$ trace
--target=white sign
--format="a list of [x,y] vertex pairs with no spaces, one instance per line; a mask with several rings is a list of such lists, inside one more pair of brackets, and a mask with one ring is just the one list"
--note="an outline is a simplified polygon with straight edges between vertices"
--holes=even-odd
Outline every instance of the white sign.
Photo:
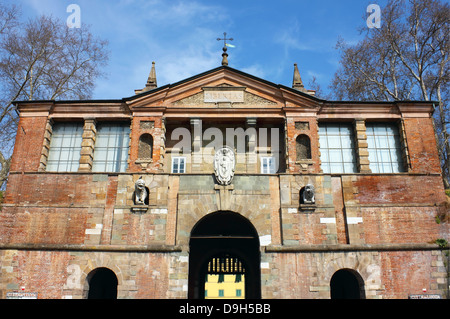
[[408,299],[442,299],[442,296],[438,294],[413,294],[408,296]]
[[8,292],[6,295],[6,299],[38,299],[38,293],[34,292]]

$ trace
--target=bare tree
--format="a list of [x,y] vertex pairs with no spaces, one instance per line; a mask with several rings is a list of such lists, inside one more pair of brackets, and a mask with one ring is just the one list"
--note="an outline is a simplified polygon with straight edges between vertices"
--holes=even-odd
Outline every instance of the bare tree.
[[88,27],[84,25],[79,28],[68,28],[64,22],[51,16],[41,16],[23,23],[20,19],[20,10],[15,6],[7,6],[0,4],[0,150],[0,189],[7,179],[18,119],[18,115],[12,102],[18,100],[87,99],[91,97],[96,79],[104,75],[102,71],[108,60],[107,42],[96,38],[91,34]]
[[341,52],[341,65],[335,75],[330,87],[333,92],[333,97],[340,100],[383,100],[387,101],[398,100],[414,100],[437,101],[434,116],[436,131],[438,139],[438,146],[445,186],[449,188],[450,166],[449,122],[450,118],[448,85],[450,78],[449,64],[450,56],[450,35],[449,30],[450,8],[449,4],[438,0],[390,0],[382,10],[382,26],[378,29],[361,28],[361,32],[365,33],[365,38],[355,45],[348,45],[342,40],[338,41],[337,47]]

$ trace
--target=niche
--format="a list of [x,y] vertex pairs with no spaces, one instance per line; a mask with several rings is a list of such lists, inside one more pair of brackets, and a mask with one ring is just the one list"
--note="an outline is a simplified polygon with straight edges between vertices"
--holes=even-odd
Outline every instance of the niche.
[[311,159],[311,146],[310,139],[307,135],[301,134],[296,139],[296,161],[300,161],[307,160]]
[[138,159],[141,160],[152,160],[153,148],[153,139],[152,135],[146,133],[141,135],[139,139],[138,150]]

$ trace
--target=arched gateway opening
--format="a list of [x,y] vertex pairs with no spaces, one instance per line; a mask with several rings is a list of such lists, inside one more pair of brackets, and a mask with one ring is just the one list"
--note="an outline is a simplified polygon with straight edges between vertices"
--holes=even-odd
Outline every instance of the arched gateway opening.
[[87,277],[88,285],[89,283],[88,299],[117,299],[117,291],[118,281],[116,276],[114,272],[110,269],[101,267],[91,271]]
[[[192,229],[190,240],[189,267],[189,283],[188,298],[193,299],[205,299],[205,284],[212,280],[218,283],[233,280],[242,286],[236,289],[237,297],[244,297],[250,299],[256,299],[261,298],[260,264],[259,238],[256,230],[249,220],[237,213],[226,211],[212,213],[202,218]],[[228,298],[223,292],[221,297]]]
[[360,275],[356,271],[348,269],[341,269],[334,273],[330,281],[331,299],[365,299],[364,286],[364,282]]

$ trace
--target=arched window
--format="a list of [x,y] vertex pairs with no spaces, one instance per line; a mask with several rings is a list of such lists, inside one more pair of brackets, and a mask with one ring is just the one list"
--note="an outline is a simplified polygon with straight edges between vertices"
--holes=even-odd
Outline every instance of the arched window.
[[307,159],[311,159],[311,146],[310,139],[307,135],[301,134],[303,135],[299,135],[296,139],[296,151],[297,155],[296,156],[296,160],[299,161]]
[[330,281],[331,299],[364,299],[365,297],[364,282],[360,275],[356,271],[349,269],[341,269],[335,272]]
[[152,135],[148,134],[144,134],[139,137],[138,153],[138,158],[141,159],[145,159],[150,160],[152,159],[153,143],[153,139]]
[[88,299],[117,299],[117,291],[118,281],[116,276],[114,272],[107,268],[97,268],[92,271],[88,275],[87,279],[89,286]]

